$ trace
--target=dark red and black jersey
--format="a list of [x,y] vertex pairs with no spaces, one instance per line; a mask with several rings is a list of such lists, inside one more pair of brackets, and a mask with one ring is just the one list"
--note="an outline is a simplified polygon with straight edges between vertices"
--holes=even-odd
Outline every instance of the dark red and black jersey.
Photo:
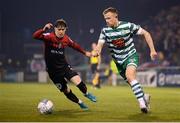
[[33,34],[33,38],[41,40],[43,40],[45,45],[45,59],[48,72],[53,72],[62,71],[63,69],[64,68],[68,66],[68,64],[65,58],[65,54],[64,53],[65,49],[67,46],[72,48],[84,54],[85,54],[85,52],[80,46],[80,45],[73,41],[65,34],[62,38],[58,38],[55,34],[54,32],[49,33],[45,33],[42,29],[39,29]]

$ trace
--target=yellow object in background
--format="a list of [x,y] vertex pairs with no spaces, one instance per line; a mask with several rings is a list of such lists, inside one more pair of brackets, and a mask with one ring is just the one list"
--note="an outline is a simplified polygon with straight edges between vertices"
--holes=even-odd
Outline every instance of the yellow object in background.
[[95,74],[95,76],[92,81],[93,85],[97,85],[99,82],[99,73],[97,74]]
[[[90,63],[93,64],[97,64],[98,62],[98,56],[96,57],[91,57],[90,59]],[[92,52],[94,52],[93,50]]]
[[110,62],[110,67],[113,73],[114,73],[118,74],[118,70],[116,65],[114,61],[112,59]]

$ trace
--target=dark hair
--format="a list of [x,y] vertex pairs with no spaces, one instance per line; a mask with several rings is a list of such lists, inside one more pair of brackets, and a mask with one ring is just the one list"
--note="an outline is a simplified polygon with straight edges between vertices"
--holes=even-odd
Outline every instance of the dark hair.
[[116,13],[118,16],[118,10],[116,8],[110,7],[108,8],[103,11],[103,15],[107,14],[109,12]]
[[54,25],[56,28],[63,27],[67,28],[67,24],[65,20],[63,19],[60,19],[56,20],[56,21]]

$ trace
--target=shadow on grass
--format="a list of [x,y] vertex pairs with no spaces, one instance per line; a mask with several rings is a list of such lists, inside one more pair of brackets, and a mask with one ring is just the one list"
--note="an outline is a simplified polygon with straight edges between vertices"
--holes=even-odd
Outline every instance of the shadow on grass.
[[105,113],[103,111],[99,111],[87,110],[84,111],[84,110],[67,109],[65,110],[54,111],[52,117],[57,117],[58,116],[62,117],[66,119],[66,118],[69,119],[79,118],[81,115],[82,120],[86,117],[88,117],[94,114]]
[[141,122],[148,122],[155,121],[159,121],[159,118],[157,116],[153,116],[153,113],[150,112],[146,114],[142,113],[135,114],[131,115],[128,116],[128,120],[129,118],[131,121],[135,121],[138,122],[136,121]]
[[86,111],[76,110],[71,109],[67,110],[60,110],[54,111],[52,112],[54,113],[45,115],[43,114],[39,114],[38,118],[35,120],[39,122],[40,121],[41,121],[45,122],[43,121],[58,122],[65,122],[69,121],[67,122],[73,121],[79,118],[80,116],[83,117],[87,115],[91,115],[90,114],[91,111]]

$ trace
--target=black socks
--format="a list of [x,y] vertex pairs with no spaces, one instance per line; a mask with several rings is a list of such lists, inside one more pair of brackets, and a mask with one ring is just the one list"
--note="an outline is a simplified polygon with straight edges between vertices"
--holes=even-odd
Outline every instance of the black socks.
[[85,84],[81,81],[77,86],[83,94],[86,94],[87,92],[87,88]]
[[78,101],[80,100],[76,97],[75,93],[74,95],[70,89],[70,92],[68,93],[64,93],[67,98],[72,101],[76,103],[80,102]]

